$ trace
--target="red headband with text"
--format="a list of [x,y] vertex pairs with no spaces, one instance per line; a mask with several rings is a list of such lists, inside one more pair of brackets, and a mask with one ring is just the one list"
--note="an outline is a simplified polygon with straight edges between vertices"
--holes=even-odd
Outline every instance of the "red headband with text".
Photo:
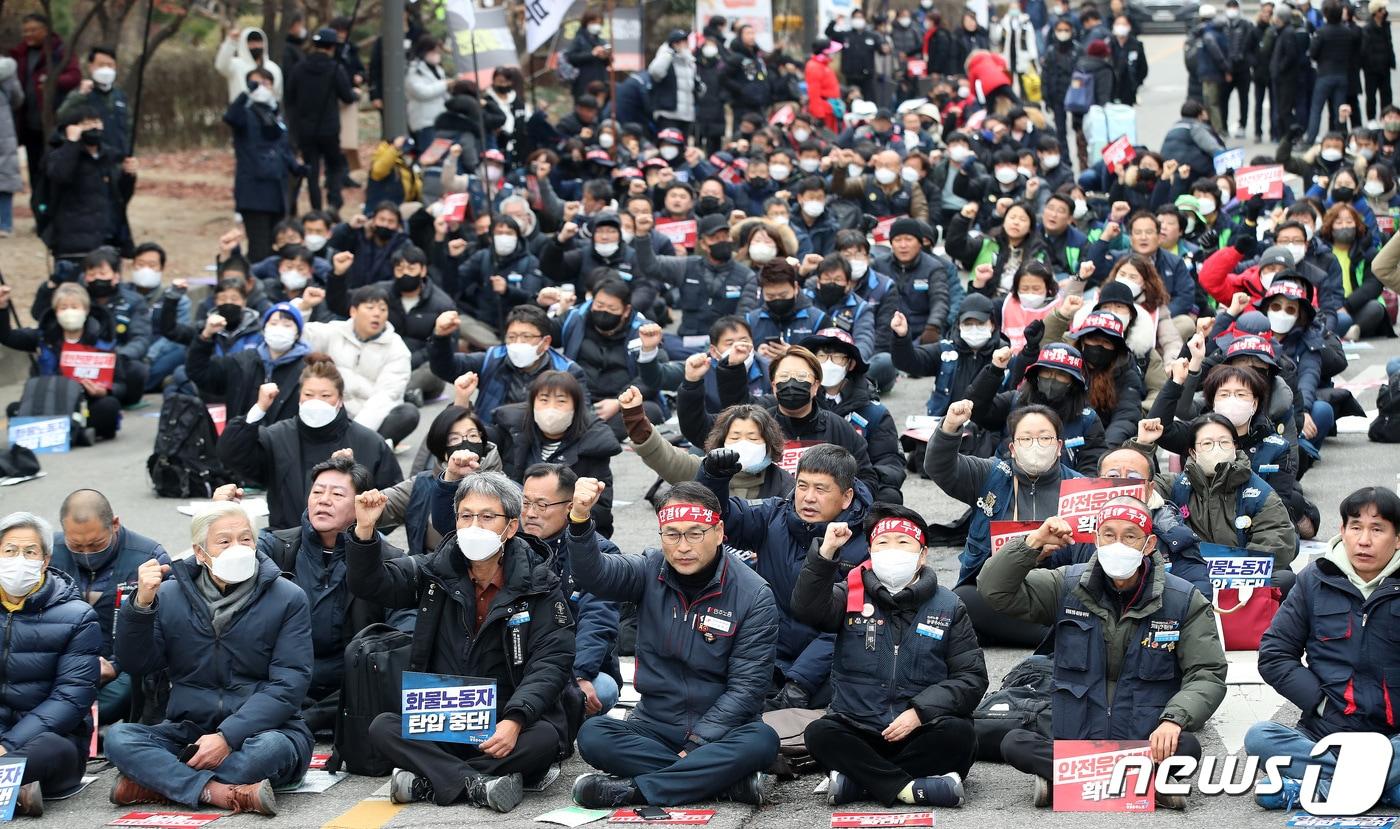
[[892,532],[906,535],[912,538],[920,545],[924,545],[924,535],[917,525],[906,519],[894,517],[887,517],[876,523],[869,536],[871,540],[883,534]]
[[719,513],[698,504],[680,503],[665,506],[657,513],[659,524],[663,525],[679,522],[696,522],[712,526],[720,524],[721,520]]
[[1105,522],[1112,520],[1124,520],[1136,525],[1145,533],[1150,533],[1152,529],[1152,522],[1150,514],[1146,511],[1136,506],[1129,504],[1107,506],[1100,510],[1097,517],[1097,526],[1102,527]]

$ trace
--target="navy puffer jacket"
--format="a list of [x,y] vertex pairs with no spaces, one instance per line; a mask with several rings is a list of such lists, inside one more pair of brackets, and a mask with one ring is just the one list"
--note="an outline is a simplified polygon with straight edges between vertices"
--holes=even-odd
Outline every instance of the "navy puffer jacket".
[[92,725],[89,713],[97,692],[102,637],[95,611],[84,600],[71,578],[61,572],[50,568],[39,591],[27,598],[22,609],[0,615],[4,681],[0,688],[0,745],[9,753],[22,753],[23,746],[42,733],[66,735],[85,752]]

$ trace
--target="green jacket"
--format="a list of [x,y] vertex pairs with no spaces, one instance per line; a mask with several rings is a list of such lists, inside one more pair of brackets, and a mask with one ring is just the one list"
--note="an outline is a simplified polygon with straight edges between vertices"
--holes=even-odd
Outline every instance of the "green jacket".
[[[1227,662],[1218,634],[1212,605],[1199,591],[1193,591],[1175,652],[1182,676],[1181,686],[1163,710],[1161,719],[1179,724],[1185,730],[1198,731],[1225,699]],[[1058,619],[1066,567],[1051,569],[1037,568],[1038,551],[1029,547],[1024,538],[1013,541],[988,560],[977,579],[978,592],[999,612],[1036,624],[1053,625]],[[1111,703],[1127,648],[1139,646],[1135,637],[1143,619],[1159,610],[1166,577],[1162,555],[1153,552],[1148,596],[1120,619],[1103,597],[1103,574],[1096,564],[1096,555],[1073,590],[1075,598],[1100,619],[1106,640],[1108,699]]]
[[[1185,471],[1191,484],[1190,504],[1178,504],[1186,514],[1188,524],[1201,541],[1231,546],[1239,546],[1235,526],[1238,489],[1247,485],[1253,473],[1248,456],[1237,450],[1235,459],[1225,474],[1210,480],[1193,460],[1186,461]],[[1275,558],[1275,567],[1288,567],[1298,553],[1298,535],[1285,506],[1277,494],[1269,488],[1264,504],[1254,516],[1246,532],[1248,549],[1269,553]],[[1157,474],[1154,483],[1157,491],[1165,500],[1172,501],[1172,486],[1179,473],[1166,472]]]
[[[703,458],[673,445],[657,430],[653,429],[647,439],[639,445],[634,445],[634,449],[643,463],[669,484],[676,484],[685,481],[694,481]],[[730,479],[730,491],[732,495],[748,500],[760,499],[764,478],[762,474],[753,474],[741,471]]]

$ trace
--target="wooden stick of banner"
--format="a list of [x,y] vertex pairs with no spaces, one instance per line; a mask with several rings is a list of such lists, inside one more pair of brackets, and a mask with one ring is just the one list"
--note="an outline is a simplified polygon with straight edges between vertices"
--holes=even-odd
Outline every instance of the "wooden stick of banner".
[[[483,174],[481,177],[488,215],[492,224],[494,224],[494,186],[489,177]],[[484,101],[479,101],[477,123],[480,150],[484,152],[487,146],[484,125]],[[471,33],[471,54],[474,80],[480,88],[480,81],[477,51],[475,43],[475,29]],[[505,173],[505,168],[502,164],[502,177]],[[481,166],[484,172],[485,167],[484,162]]]
[[[616,56],[617,32],[614,22],[614,12],[615,0],[607,0],[607,11],[609,35],[611,39],[608,70],[610,90],[609,95],[609,103],[612,110],[612,120],[617,121],[616,86],[615,68],[613,62]],[[611,158],[616,161],[619,142],[615,141],[613,145],[608,151]]]
[[127,151],[127,156],[133,156],[141,123],[140,116],[143,97],[144,77],[148,59],[149,49],[149,38],[152,19],[154,0],[148,0],[144,23],[142,39],[142,52],[139,60],[134,95],[132,125]]

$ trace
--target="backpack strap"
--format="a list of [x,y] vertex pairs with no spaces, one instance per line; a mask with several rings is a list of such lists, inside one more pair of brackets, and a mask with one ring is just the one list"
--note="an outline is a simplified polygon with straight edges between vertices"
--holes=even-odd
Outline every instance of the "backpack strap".
[[431,579],[427,579],[421,597],[417,620],[411,646],[408,671],[426,671],[430,661],[438,623],[441,615],[444,590],[439,583]]
[[301,546],[302,534],[301,526],[271,531],[270,535],[274,538],[276,543],[270,545],[270,557],[282,572],[283,578],[294,579],[296,570],[296,560]]

